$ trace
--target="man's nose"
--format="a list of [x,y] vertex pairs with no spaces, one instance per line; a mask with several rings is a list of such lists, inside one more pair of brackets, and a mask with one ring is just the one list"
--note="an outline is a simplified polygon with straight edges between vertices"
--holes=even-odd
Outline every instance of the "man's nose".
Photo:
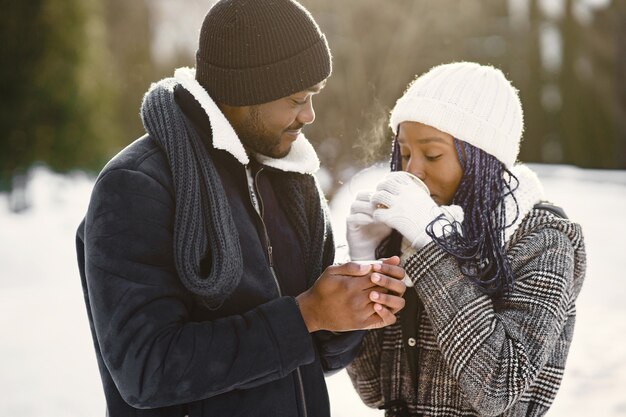
[[302,108],[298,115],[297,120],[302,124],[307,125],[312,123],[315,119],[315,112],[313,107],[312,98]]

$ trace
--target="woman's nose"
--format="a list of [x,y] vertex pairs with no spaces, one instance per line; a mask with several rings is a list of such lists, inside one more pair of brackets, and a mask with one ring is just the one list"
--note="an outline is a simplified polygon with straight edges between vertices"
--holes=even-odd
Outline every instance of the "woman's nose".
[[414,175],[424,182],[425,179],[425,173],[423,167],[423,165],[411,158],[408,163],[405,170],[406,171]]

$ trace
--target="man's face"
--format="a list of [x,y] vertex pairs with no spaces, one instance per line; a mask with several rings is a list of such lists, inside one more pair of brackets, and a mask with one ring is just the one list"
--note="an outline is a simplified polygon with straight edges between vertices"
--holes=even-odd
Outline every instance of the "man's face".
[[224,105],[220,106],[247,150],[275,158],[283,158],[289,153],[292,144],[296,139],[304,126],[313,122],[315,118],[312,100],[314,95],[320,92],[326,82],[325,80],[307,89],[268,103],[252,106],[236,107]]

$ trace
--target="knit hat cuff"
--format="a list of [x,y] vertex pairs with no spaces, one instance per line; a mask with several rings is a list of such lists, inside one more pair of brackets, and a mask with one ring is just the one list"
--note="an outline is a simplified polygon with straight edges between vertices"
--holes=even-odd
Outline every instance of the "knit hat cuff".
[[[391,113],[390,126],[396,135],[399,124],[406,121],[412,121],[422,123],[449,134],[458,139],[477,147],[494,156],[509,168],[513,166],[517,157],[519,149],[519,137],[522,132],[504,132],[458,107],[440,101],[425,97],[404,97],[399,100]],[[511,145],[515,146],[514,150]]]
[[266,103],[302,91],[319,83],[330,76],[332,69],[331,57],[326,38],[322,35],[318,42],[295,55],[278,62],[251,68],[222,68],[203,61],[198,52],[196,58],[196,78],[203,86],[215,101],[233,106],[246,106]]

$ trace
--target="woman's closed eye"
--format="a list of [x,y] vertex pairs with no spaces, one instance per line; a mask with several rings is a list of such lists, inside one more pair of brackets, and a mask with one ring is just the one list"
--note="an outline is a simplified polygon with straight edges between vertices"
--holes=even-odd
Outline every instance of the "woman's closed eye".
[[437,154],[435,155],[426,155],[425,158],[429,161],[435,161],[439,159],[444,154]]
[[[423,156],[427,161],[436,161],[442,157],[444,153],[436,153],[429,155],[427,154]],[[401,158],[403,162],[405,162],[411,159],[411,154],[401,154]]]

